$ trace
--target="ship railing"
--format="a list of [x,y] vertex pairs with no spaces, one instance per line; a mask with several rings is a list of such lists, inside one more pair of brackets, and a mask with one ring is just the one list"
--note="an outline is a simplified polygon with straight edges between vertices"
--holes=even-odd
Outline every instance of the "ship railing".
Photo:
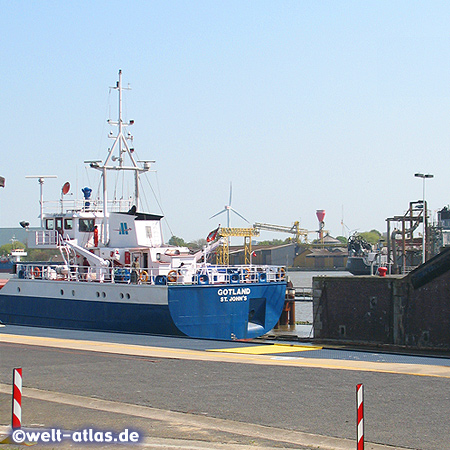
[[281,281],[285,281],[285,268],[276,266],[235,266],[231,267],[206,265],[193,270],[187,266],[169,270],[163,275],[159,269],[145,268],[138,269],[126,268],[115,268],[113,275],[114,282],[119,283],[144,284],[165,285],[188,285],[250,283],[255,283]]
[[155,269],[149,269],[133,270],[132,268],[100,267],[70,264],[32,263],[23,263],[17,265],[17,277],[21,279],[36,279],[83,282],[123,283],[146,284],[156,284],[155,281],[160,273]]
[[[99,199],[91,199],[89,200],[79,199],[74,200],[54,201],[44,201],[44,214],[61,214],[66,211],[98,212],[103,212],[103,201]],[[125,200],[121,199],[122,200],[112,200],[107,202],[109,212],[124,212],[130,210],[134,203],[129,199]]]
[[[226,284],[249,283],[263,283],[281,281],[285,281],[285,268],[277,266],[259,266],[253,265],[231,266],[208,265],[198,269],[192,277],[191,284]],[[168,279],[169,283],[178,284],[186,284],[183,275]]]
[[285,268],[277,266],[235,266],[231,267],[223,266],[206,266],[200,267],[193,271],[187,267],[170,270],[167,274],[161,274],[160,269],[154,268],[108,267],[100,267],[71,264],[35,263],[28,263],[17,264],[17,277],[23,279],[66,280],[66,281],[85,282],[122,283],[128,284],[179,285],[231,284],[244,283],[265,283],[285,281]]
[[58,247],[59,243],[59,233],[55,230],[38,230],[31,233],[31,236],[34,236],[34,242],[30,240],[29,247],[32,248],[43,248],[54,249]]
[[24,263],[20,264],[17,264],[16,273],[19,279],[51,279],[60,280],[67,279],[69,275],[69,271],[68,267],[62,264],[42,263]]

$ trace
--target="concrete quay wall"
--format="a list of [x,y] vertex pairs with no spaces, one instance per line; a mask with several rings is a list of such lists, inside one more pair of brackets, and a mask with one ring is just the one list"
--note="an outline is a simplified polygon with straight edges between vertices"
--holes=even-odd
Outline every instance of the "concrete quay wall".
[[313,279],[313,299],[314,335],[316,339],[353,343],[401,346],[399,347],[435,349],[450,351],[450,249],[438,255],[406,276],[366,277],[319,277]]

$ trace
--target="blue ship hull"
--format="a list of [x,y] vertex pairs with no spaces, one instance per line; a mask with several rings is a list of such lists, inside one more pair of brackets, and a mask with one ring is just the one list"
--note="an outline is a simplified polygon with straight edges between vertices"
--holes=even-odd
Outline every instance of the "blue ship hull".
[[170,313],[178,329],[190,337],[221,339],[245,339],[258,337],[270,331],[278,321],[283,309],[286,289],[286,283],[259,283],[255,284],[213,285],[209,286],[174,286],[169,288],[169,307]]
[[55,328],[100,331],[129,332],[133,333],[179,335],[183,334],[174,325],[167,307],[163,306],[119,303],[109,304],[98,302],[74,300],[62,300],[55,298],[38,299],[31,297],[18,297],[0,296],[0,319],[4,324],[33,326]]
[[[6,324],[72,329],[170,335],[185,335],[190,337],[229,340],[254,338],[264,334],[275,326],[282,312],[286,283],[282,282],[271,283],[220,285],[180,285],[157,287],[136,287],[130,291],[132,299],[140,296],[137,301],[111,301],[113,290],[108,291],[106,285],[88,283],[91,287],[92,294],[98,289],[105,289],[105,297],[92,295],[90,299],[71,299],[80,284],[66,285],[64,290],[58,286],[50,296],[16,294],[20,285],[22,292],[34,287],[39,291],[46,291],[45,286],[55,285],[55,282],[31,281],[32,285],[18,284],[9,289],[3,288],[0,292],[0,320]],[[152,293],[157,293],[161,301],[152,301]],[[127,290],[118,284],[115,290]]]
[[0,273],[12,273],[14,268],[14,264],[10,261],[0,261]]

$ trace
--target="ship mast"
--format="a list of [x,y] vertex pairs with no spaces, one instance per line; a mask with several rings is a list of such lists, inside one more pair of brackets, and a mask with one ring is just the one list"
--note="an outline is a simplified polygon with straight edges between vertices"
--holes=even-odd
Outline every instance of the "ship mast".
[[[149,171],[151,161],[137,161],[143,163],[143,167],[139,167],[133,155],[134,149],[128,145],[128,140],[133,141],[133,136],[129,133],[125,134],[126,127],[134,124],[134,120],[130,120],[124,124],[122,117],[122,92],[124,89],[128,90],[131,88],[122,88],[122,70],[119,70],[119,79],[114,87],[110,88],[117,90],[119,98],[118,107],[118,121],[107,120],[108,124],[118,127],[118,132],[115,137],[111,130],[109,137],[114,139],[114,143],[110,149],[104,162],[98,161],[85,161],[85,163],[90,163],[90,167],[102,171],[103,203],[104,220],[103,223],[103,241],[105,245],[108,241],[108,216],[109,218],[107,191],[107,170],[124,171],[134,171],[135,183],[134,205],[139,211],[139,177],[141,173]],[[132,165],[124,166],[124,157],[127,154]],[[116,155],[113,154],[116,150]]]

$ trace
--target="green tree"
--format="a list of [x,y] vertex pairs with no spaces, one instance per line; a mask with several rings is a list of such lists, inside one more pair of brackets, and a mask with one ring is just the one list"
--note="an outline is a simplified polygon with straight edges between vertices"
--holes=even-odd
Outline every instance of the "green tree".
[[348,243],[348,239],[346,237],[342,236],[338,236],[335,238],[341,242],[341,243],[346,244]]
[[0,255],[5,256],[10,254],[13,249],[19,249],[17,248],[25,249],[26,245],[18,241],[16,241],[13,243],[5,244],[0,247]]
[[22,261],[40,261],[44,262],[51,261],[62,261],[62,257],[58,249],[43,249],[29,248],[24,244],[20,242],[14,242],[14,244],[6,244],[0,247],[0,255],[5,256],[10,254],[12,250],[17,249],[24,249],[27,254],[27,256],[21,258]]
[[369,243],[372,244],[377,244],[382,237],[382,234],[378,231],[374,229],[368,232],[362,232],[357,234],[359,235]]
[[289,242],[289,238],[285,240],[284,241],[280,239],[274,239],[270,241],[268,240],[258,242],[258,245],[269,246],[275,246],[282,245]]
[[177,237],[178,236],[173,236],[168,240],[169,245],[175,245],[173,246],[183,247],[187,246],[187,245],[183,238]]
[[57,249],[33,249],[27,248],[27,257],[24,258],[24,261],[41,261],[45,262],[50,261],[63,261],[60,251]]
[[188,247],[194,250],[202,249],[206,244],[207,243],[206,239],[202,238],[193,241],[187,244]]

